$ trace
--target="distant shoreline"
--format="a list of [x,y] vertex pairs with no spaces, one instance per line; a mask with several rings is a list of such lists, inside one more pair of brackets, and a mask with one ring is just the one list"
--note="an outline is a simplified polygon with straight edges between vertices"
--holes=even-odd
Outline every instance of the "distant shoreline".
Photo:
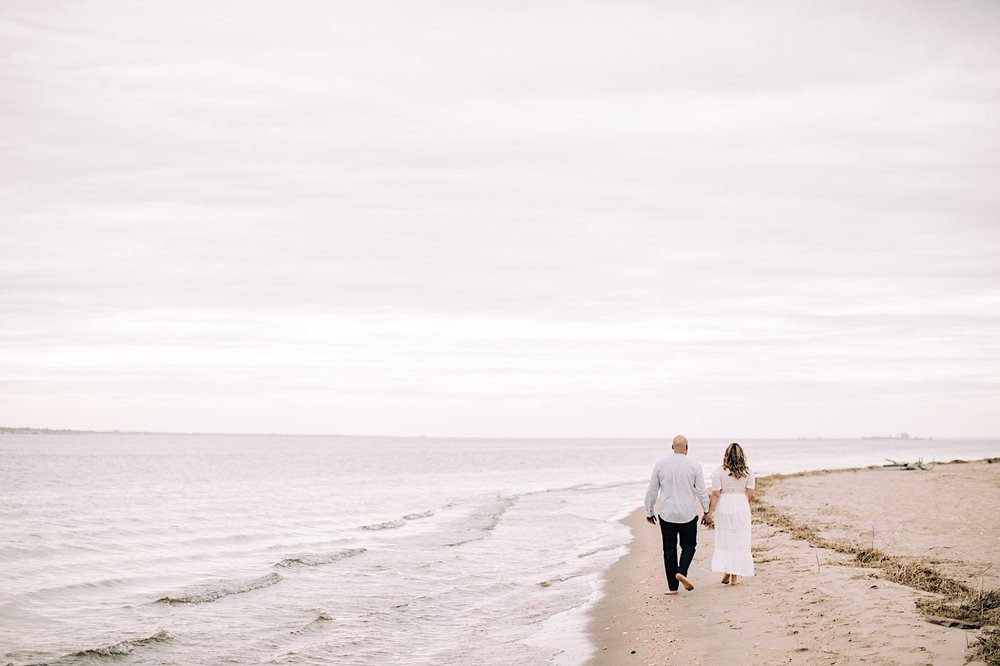
[[[277,432],[267,433],[221,432],[170,431],[112,430],[87,430],[17,427],[0,427],[0,435],[10,434],[33,435],[164,435],[187,436],[237,436],[258,437],[281,436],[310,437],[350,437],[354,438],[377,437],[394,437],[389,435],[359,435],[315,433],[281,433]],[[418,439],[422,436],[407,436]]]
[[[0,426],[0,435],[169,435],[198,436],[238,436],[257,437],[280,436],[309,437],[365,438],[421,439],[485,439],[522,440],[614,440],[665,441],[670,438],[663,436],[607,436],[593,437],[571,436],[534,436],[528,435],[512,436],[460,435],[422,435],[319,433],[273,432],[216,432],[182,431],[108,430],[89,430],[65,428],[19,427]],[[781,437],[761,436],[736,438],[741,441],[779,440],[796,441],[877,440],[907,441],[962,440],[987,440],[1000,439],[999,435],[926,437],[890,435],[849,437],[845,436],[793,436]],[[721,440],[734,441],[731,437],[691,436],[691,440]]]
[[382,435],[357,435],[335,434],[305,433],[252,433],[230,432],[156,431],[112,430],[85,430],[18,427],[0,427],[0,435],[11,434],[38,435],[164,435],[203,436],[259,436],[263,437],[272,436],[321,437],[382,437]]

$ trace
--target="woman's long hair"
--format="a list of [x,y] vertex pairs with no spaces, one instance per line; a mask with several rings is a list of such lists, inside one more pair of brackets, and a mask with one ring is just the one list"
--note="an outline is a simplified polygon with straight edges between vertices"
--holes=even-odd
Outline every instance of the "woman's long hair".
[[748,475],[748,468],[744,451],[738,443],[732,442],[726,449],[724,454],[722,467],[735,479],[740,479]]

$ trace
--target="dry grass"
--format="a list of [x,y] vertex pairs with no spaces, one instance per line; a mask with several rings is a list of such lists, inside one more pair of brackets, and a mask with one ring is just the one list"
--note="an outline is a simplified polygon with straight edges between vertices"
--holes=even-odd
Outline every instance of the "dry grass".
[[974,645],[975,651],[972,657],[979,659],[993,666],[1000,664],[1000,629],[994,628],[981,633],[977,638]]
[[926,599],[918,601],[918,605],[926,614],[955,619],[967,624],[979,626],[1000,625],[1000,590],[991,590],[982,592],[976,592],[959,599]]
[[932,567],[929,560],[913,558],[907,560],[887,554],[874,548],[861,548],[854,546],[846,546],[843,551],[854,554],[856,562],[861,566],[880,569],[888,580],[920,590],[949,595],[968,595],[972,589],[959,581],[946,577]]
[[[934,568],[930,559],[920,558],[903,558],[889,554],[874,548],[822,536],[815,527],[797,521],[781,510],[762,501],[757,501],[753,511],[755,520],[783,530],[794,538],[806,541],[815,546],[854,556],[856,565],[881,570],[888,580],[925,591],[953,595],[968,595],[972,593],[971,588],[956,580],[946,577]],[[786,478],[832,473],[829,471],[789,475],[777,475],[763,478],[757,483],[758,499],[776,482]]]
[[1000,590],[976,591],[959,581],[945,576],[935,569],[931,560],[920,558],[901,558],[870,547],[826,538],[814,527],[797,521],[781,510],[760,500],[770,486],[784,478],[820,475],[829,473],[860,470],[832,470],[788,475],[777,475],[760,478],[757,483],[757,500],[753,508],[754,522],[768,524],[787,533],[793,538],[805,541],[815,546],[855,556],[852,562],[857,566],[879,570],[886,579],[913,588],[943,595],[941,599],[922,599],[917,602],[918,608],[929,617],[942,617],[957,620],[965,627],[972,628],[990,627],[976,638],[974,658],[978,658],[993,666],[1000,666],[1000,629],[996,628],[1000,621]]

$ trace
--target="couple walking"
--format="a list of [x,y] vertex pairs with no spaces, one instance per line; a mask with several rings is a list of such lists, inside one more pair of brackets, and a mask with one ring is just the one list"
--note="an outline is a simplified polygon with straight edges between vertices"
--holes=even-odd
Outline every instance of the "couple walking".
[[[655,508],[658,497],[660,501],[659,524],[663,541],[664,560],[668,586],[667,595],[676,595],[681,585],[688,591],[695,589],[687,575],[696,549],[699,514],[703,525],[715,527],[716,535],[711,570],[724,574],[722,584],[736,585],[740,576],[754,576],[754,569],[751,551],[751,519],[749,501],[753,499],[755,483],[753,472],[747,467],[744,451],[738,443],[732,443],[726,448],[721,467],[713,470],[711,500],[706,489],[702,466],[688,457],[688,440],[680,434],[672,442],[673,454],[655,463],[645,499],[647,522],[657,524]],[[680,556],[678,561],[678,540],[680,544]]]

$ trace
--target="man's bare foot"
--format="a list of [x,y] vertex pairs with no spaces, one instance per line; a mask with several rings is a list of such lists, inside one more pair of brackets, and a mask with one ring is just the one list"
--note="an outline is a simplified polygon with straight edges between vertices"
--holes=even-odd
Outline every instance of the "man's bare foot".
[[731,575],[727,573],[723,577],[721,582],[725,585],[730,583]]
[[675,578],[684,586],[685,590],[690,591],[694,589],[693,585],[687,578],[687,577],[680,573],[676,573]]
[[664,592],[664,595],[670,596],[674,595],[678,595],[679,592],[675,590],[674,591],[670,591]]

